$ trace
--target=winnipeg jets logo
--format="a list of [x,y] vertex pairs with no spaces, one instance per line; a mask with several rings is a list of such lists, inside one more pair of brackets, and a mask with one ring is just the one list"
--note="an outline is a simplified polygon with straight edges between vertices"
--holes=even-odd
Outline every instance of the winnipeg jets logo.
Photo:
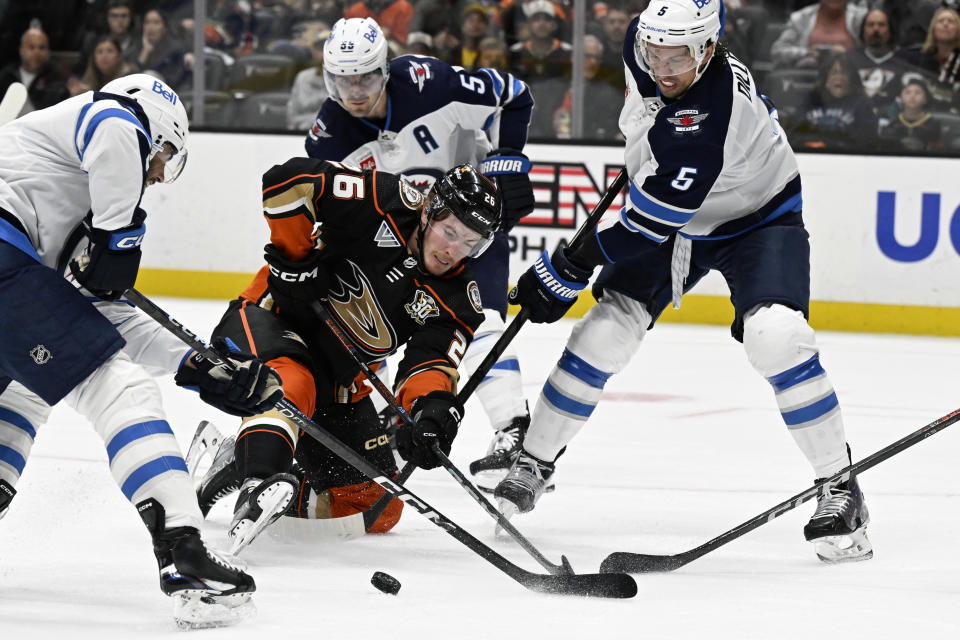
[[695,109],[678,110],[674,116],[665,118],[668,122],[674,125],[676,133],[682,133],[698,131],[700,128],[700,123],[708,117],[709,113],[700,113]]
[[309,137],[315,141],[321,138],[328,138],[332,136],[326,130],[325,123],[318,117],[309,132]]
[[429,63],[423,64],[411,60],[409,71],[412,83],[418,86],[418,91],[422,93],[426,82],[431,79],[432,75]]
[[52,357],[52,353],[42,344],[39,344],[31,349],[29,353],[35,364],[40,365],[46,364]]
[[412,302],[405,304],[404,308],[413,320],[422,326],[428,318],[439,316],[439,308],[434,298],[420,289],[417,289]]
[[381,224],[376,233],[374,239],[378,247],[384,248],[391,247],[397,247],[401,246],[400,243],[390,228],[385,220],[380,223]]

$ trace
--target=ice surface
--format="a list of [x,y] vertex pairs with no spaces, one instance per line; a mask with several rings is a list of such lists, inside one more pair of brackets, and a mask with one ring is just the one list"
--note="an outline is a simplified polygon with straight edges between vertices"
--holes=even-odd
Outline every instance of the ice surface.
[[[861,481],[872,516],[873,561],[843,566],[822,566],[801,531],[813,508],[811,502],[671,574],[637,576],[640,594],[632,600],[608,601],[541,595],[526,590],[409,508],[393,533],[350,541],[285,545],[263,536],[242,553],[258,583],[256,618],[235,628],[197,632],[208,638],[414,638],[495,639],[707,638],[956,639],[960,630],[960,562],[955,541],[960,538],[957,461],[960,427],[955,425],[866,472]],[[544,497],[536,511],[513,521],[553,562],[565,553],[577,571],[592,573],[612,550],[675,554],[701,544],[813,484],[812,473],[781,422],[768,384],[755,374],[725,328],[664,325],[653,331],[628,369],[608,382],[603,403],[558,464],[557,491]],[[156,638],[176,635],[169,600],[160,594],[147,532],[110,477],[103,445],[90,427],[68,409],[58,408],[40,434],[10,512],[0,523],[0,638]],[[958,407],[960,340],[820,333],[822,361],[837,388],[855,458],[864,457]],[[440,511],[525,569],[542,570],[519,546],[493,538],[493,522],[443,470],[415,473],[408,486]],[[525,329],[517,339],[530,405],[564,345],[570,323]],[[236,420],[208,407],[167,379],[161,381],[171,424],[185,449],[199,419],[214,420],[225,432],[236,428]],[[472,399],[451,459],[463,469],[485,451],[491,432],[479,404]],[[160,299],[160,304],[197,333],[207,334],[222,313],[224,303]],[[226,500],[211,512],[204,535],[223,549],[232,505]],[[393,575],[404,585],[396,598],[379,593],[369,582],[376,569]]]

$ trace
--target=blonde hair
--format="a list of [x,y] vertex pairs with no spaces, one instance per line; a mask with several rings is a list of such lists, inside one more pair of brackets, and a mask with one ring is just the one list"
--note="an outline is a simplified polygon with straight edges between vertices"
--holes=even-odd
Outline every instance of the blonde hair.
[[960,48],[960,14],[954,9],[947,7],[939,7],[935,13],[930,23],[925,41],[921,50],[924,53],[935,53],[937,49],[937,44],[934,35],[934,26],[938,18],[945,12],[949,12],[953,17],[958,27],[956,36],[953,44],[954,48]]

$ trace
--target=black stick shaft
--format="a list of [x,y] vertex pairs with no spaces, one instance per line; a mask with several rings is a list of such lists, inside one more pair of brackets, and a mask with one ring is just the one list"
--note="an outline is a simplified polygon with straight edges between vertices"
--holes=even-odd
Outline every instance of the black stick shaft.
[[861,460],[846,467],[839,472],[707,542],[699,546],[679,554],[668,555],[637,554],[625,552],[617,552],[607,557],[601,565],[601,572],[612,571],[642,572],[671,571],[697,559],[746,534],[814,498],[822,495],[831,487],[842,483],[935,434],[960,420],[960,409],[957,409]]
[[[305,416],[288,399],[283,398],[274,406],[277,411],[346,462],[412,508],[487,561],[528,589],[549,593],[618,598],[633,597],[637,592],[636,583],[628,576],[621,574],[604,575],[594,574],[559,576],[535,574],[518,567],[470,534],[405,487],[384,476],[379,470],[337,438]],[[135,289],[126,292],[126,298],[193,349],[224,368],[233,369],[232,363],[220,357],[196,335]]]

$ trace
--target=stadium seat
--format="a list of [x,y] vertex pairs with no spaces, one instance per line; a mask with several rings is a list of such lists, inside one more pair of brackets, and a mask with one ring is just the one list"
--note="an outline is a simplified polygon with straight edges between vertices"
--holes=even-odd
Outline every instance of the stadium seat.
[[943,151],[955,151],[960,150],[960,115],[946,112],[933,112],[932,117],[941,123],[941,137],[944,143]]
[[772,99],[781,115],[791,116],[803,105],[809,95],[814,89],[816,82],[817,74],[816,70],[802,69],[783,69],[771,71],[767,76],[761,91]]
[[290,92],[277,92],[255,93],[247,96],[238,103],[237,110],[236,126],[246,129],[273,130],[287,130],[287,105],[290,99]]
[[236,92],[263,92],[290,89],[292,84],[296,69],[295,62],[287,56],[270,54],[251,54],[237,57],[230,70],[229,79],[227,89]]
[[[213,91],[204,91],[203,124],[200,126],[211,127],[232,127],[237,125],[234,121],[235,105],[233,97],[229,93]],[[193,94],[185,91],[182,95],[184,104],[191,122],[191,128],[196,121],[193,111]]]

